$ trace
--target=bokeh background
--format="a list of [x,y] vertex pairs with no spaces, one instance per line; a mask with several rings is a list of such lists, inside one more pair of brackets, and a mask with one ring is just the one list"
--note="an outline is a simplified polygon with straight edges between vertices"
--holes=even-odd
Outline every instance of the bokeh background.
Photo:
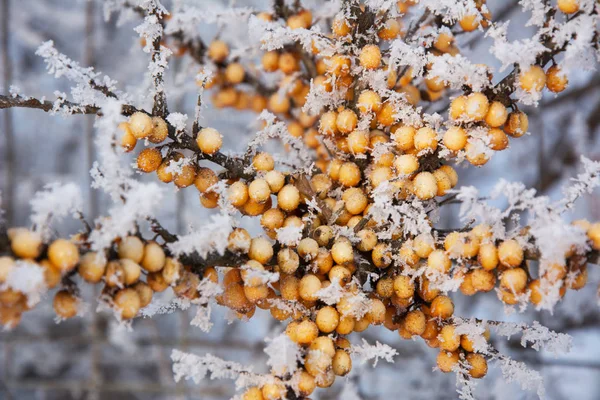
[[[50,296],[32,312],[26,313],[20,326],[11,332],[0,332],[0,399],[229,399],[235,394],[232,382],[206,380],[199,384],[173,382],[170,355],[173,348],[200,354],[209,353],[265,370],[264,339],[284,328],[260,309],[251,321],[227,323],[227,313],[220,309],[213,315],[214,327],[208,335],[188,323],[194,315],[188,311],[136,320],[130,332],[119,326],[110,314],[95,312],[58,324],[54,320]],[[138,97],[142,106],[149,87],[146,74],[148,60],[133,29],[139,22],[138,18],[118,26],[114,17],[106,22],[104,8],[110,1],[58,0],[0,0],[1,93],[15,84],[23,95],[52,98],[55,91],[69,92],[70,82],[47,75],[43,61],[33,53],[44,40],[53,40],[57,49],[86,66],[93,66],[119,82],[120,87]],[[458,168],[461,185],[476,185],[486,194],[500,178],[522,182],[557,200],[563,187],[578,171],[580,154],[597,161],[600,157],[600,74],[585,71],[569,76],[570,88],[558,98],[547,93],[537,109],[524,109],[530,116],[530,135],[512,142],[510,150],[496,154],[484,168]],[[104,212],[110,202],[102,193],[89,188],[89,170],[95,158],[93,116],[54,117],[37,110],[15,109],[0,111],[0,185],[5,216],[13,226],[29,224],[29,200],[36,191],[53,182],[75,182],[83,186],[86,201],[84,213],[89,221]],[[589,284],[579,292],[570,292],[552,315],[529,310],[521,314],[505,315],[502,305],[492,294],[481,294],[468,298],[454,294],[457,315],[500,320],[529,322],[537,320],[551,328],[572,335],[574,346],[571,353],[558,358],[520,346],[518,338],[509,341],[492,338],[494,346],[543,373],[548,399],[599,400],[600,396],[600,312],[596,291],[600,277],[600,267],[590,267]],[[379,340],[397,348],[399,353],[394,364],[356,365],[348,379],[363,399],[456,399],[454,375],[432,372],[437,352],[420,341],[406,341],[380,327],[372,327],[361,335],[371,342]],[[210,213],[200,206],[196,190],[169,191],[158,219],[173,232],[185,233],[190,225],[200,227]],[[199,67],[188,57],[171,59],[166,79],[170,110],[189,114],[191,120],[198,89],[193,81]],[[214,109],[208,104],[203,112],[204,124],[217,127],[225,136],[225,148],[242,152],[246,141],[255,131],[255,114],[229,109]],[[497,368],[492,368],[477,390],[480,399],[529,399],[537,396],[505,383]],[[515,0],[489,1],[493,16],[512,21],[509,40],[519,39],[532,33],[525,25],[527,18]],[[197,28],[207,42],[217,34],[236,46],[248,46],[245,24],[235,22],[229,25],[201,24]],[[488,52],[489,41],[478,32],[457,37],[468,57],[498,67],[498,62]],[[268,1],[236,1],[198,0],[189,2],[212,13],[231,6],[267,9]],[[570,218],[600,219],[600,198],[597,192],[580,200]],[[441,220],[448,227],[458,226],[457,208],[448,207]],[[68,221],[56,227],[58,234],[66,235],[80,228],[77,221]],[[96,309],[94,289],[81,285],[91,311]],[[324,399],[345,399],[340,390],[321,391],[317,397]],[[326,8],[332,3],[315,0],[302,3]],[[246,51],[243,56],[250,59],[257,57],[258,51]],[[256,230],[252,221],[243,217],[243,225]],[[339,389],[346,381],[340,378],[336,384]]]

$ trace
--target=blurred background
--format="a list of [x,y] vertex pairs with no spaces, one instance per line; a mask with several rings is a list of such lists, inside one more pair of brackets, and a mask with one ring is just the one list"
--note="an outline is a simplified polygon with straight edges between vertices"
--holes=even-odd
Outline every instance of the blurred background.
[[[200,355],[208,353],[256,367],[255,371],[265,371],[264,339],[281,331],[284,327],[260,309],[251,321],[227,323],[227,313],[219,308],[213,315],[214,328],[208,335],[189,324],[194,311],[182,311],[134,321],[131,332],[118,325],[111,315],[93,312],[59,324],[54,321],[50,294],[34,311],[26,313],[20,326],[11,332],[0,332],[0,399],[228,399],[235,395],[233,382],[206,379],[199,384],[173,382],[170,353],[175,348]],[[105,6],[116,1],[53,0],[0,0],[1,93],[6,94],[12,84],[24,95],[54,99],[54,91],[69,92],[71,82],[47,75],[42,59],[33,54],[42,41],[53,40],[57,49],[85,66],[91,66],[118,81],[120,88],[131,93],[143,106],[148,104],[147,54],[143,53],[134,27],[140,23],[139,17],[118,26],[115,17],[105,21]],[[524,109],[530,117],[530,134],[512,143],[509,151],[498,153],[483,168],[458,168],[461,185],[475,185],[486,195],[500,178],[521,182],[554,199],[561,198],[561,189],[578,171],[580,155],[600,160],[600,75],[594,71],[569,76],[570,88],[559,97],[546,93],[538,109]],[[29,201],[35,192],[51,182],[75,182],[82,186],[86,199],[84,214],[89,221],[105,212],[111,200],[89,187],[91,165],[95,158],[93,116],[52,116],[38,110],[14,109],[0,111],[0,185],[5,216],[12,226],[29,225]],[[519,339],[507,340],[492,338],[494,346],[544,374],[548,399],[599,400],[600,396],[600,312],[596,291],[600,278],[600,267],[590,267],[589,284],[579,292],[569,291],[553,315],[529,310],[522,314],[505,315],[502,304],[492,295],[480,294],[469,298],[453,293],[457,315],[508,321],[539,321],[552,329],[572,335],[574,346],[570,354],[558,358],[520,346]],[[342,385],[352,383],[361,399],[456,399],[454,375],[432,372],[437,352],[420,341],[406,341],[380,327],[371,327],[360,336],[387,343],[399,351],[395,364],[356,365],[350,376],[335,383],[340,390],[317,391],[316,399],[350,399],[349,395],[340,394]],[[199,227],[211,212],[200,206],[196,190],[169,190],[158,219],[174,233],[186,233],[190,225]],[[200,68],[189,57],[171,58],[166,80],[170,111],[188,114],[192,120],[197,91],[194,78]],[[203,112],[203,123],[218,128],[225,136],[224,148],[243,152],[247,139],[255,132],[255,113],[228,109],[214,109],[208,104]],[[527,399],[538,397],[504,381],[497,368],[492,367],[477,392],[480,399]],[[495,18],[511,20],[510,41],[530,35],[527,18],[515,0],[491,1],[487,4]],[[207,42],[217,34],[234,46],[248,46],[246,25],[230,20],[231,24],[200,24],[197,30]],[[499,64],[488,51],[490,41],[477,32],[457,37],[465,55],[496,68]],[[267,10],[269,1],[197,0],[188,2],[213,13],[231,6]],[[570,218],[600,219],[600,198],[597,192],[580,200]],[[458,227],[457,209],[452,206],[441,216],[444,227]],[[65,236],[81,228],[80,221],[68,221],[56,227],[58,233]],[[94,288],[81,284],[91,311],[96,309]],[[301,3],[326,8],[331,3],[314,0]],[[242,224],[249,229],[257,229],[249,218],[242,217]],[[244,58],[255,59],[259,51],[245,51]],[[356,343],[361,339],[357,336],[349,338]]]

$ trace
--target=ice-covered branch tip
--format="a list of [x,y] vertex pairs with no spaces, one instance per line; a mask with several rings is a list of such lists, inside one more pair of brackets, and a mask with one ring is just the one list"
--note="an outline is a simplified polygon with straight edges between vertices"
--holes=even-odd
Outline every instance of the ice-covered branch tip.
[[154,87],[154,103],[152,111],[152,115],[157,115],[165,118],[168,112],[167,107],[167,100],[164,85],[164,73],[168,66],[167,60],[173,53],[170,49],[161,43],[164,34],[163,21],[163,17],[168,13],[164,7],[156,0],[145,5],[146,15],[143,22],[134,29],[145,43],[144,52],[151,54],[151,61],[148,67]]
[[30,201],[32,212],[31,219],[36,231],[40,232],[44,237],[48,238],[50,234],[50,223],[75,213],[81,212],[83,203],[82,193],[79,187],[73,183],[63,185],[56,183],[45,185],[44,191],[37,192]]
[[65,55],[61,53],[54,47],[54,43],[50,40],[40,45],[35,54],[42,57],[46,63],[48,72],[58,78],[63,76],[77,85],[70,89],[75,102],[83,105],[96,106],[100,105],[106,97],[121,99],[122,94],[116,91],[116,82],[107,76],[102,77],[99,72],[95,72],[93,67],[83,67]]
[[390,363],[394,362],[394,357],[398,355],[398,351],[389,346],[381,343],[377,340],[375,345],[369,344],[363,337],[362,341],[362,345],[358,345],[352,346],[352,353],[356,355],[361,359],[361,364],[373,360],[373,367],[375,367],[380,359],[382,359]]

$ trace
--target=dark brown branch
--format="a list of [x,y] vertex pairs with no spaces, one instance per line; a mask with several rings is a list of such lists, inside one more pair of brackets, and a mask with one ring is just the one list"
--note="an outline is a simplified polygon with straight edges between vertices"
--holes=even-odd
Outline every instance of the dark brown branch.
[[[419,27],[423,26],[423,22],[431,15],[429,9],[426,9],[417,21],[413,21],[409,27],[405,35],[403,40],[407,43],[417,31]],[[400,71],[397,78],[402,78],[408,70],[410,66],[406,65]]]
[[317,71],[315,63],[313,59],[304,50],[299,44],[296,44],[296,50],[300,56],[301,61],[307,73],[309,79],[317,76]]
[[[55,106],[55,102],[47,101],[42,101],[33,97],[28,98],[17,96],[12,96],[0,95],[0,109],[19,108],[24,108],[39,109],[48,112],[54,110]],[[65,100],[60,99],[60,108],[67,107],[71,114],[85,114],[102,116],[102,113],[100,108],[92,106],[85,106]],[[129,105],[122,105],[122,113],[124,116],[128,116],[139,110],[134,107]]]
[[[55,103],[50,101],[43,101],[33,98],[26,98],[19,96],[8,96],[0,95],[0,109],[17,108],[28,108],[39,109],[48,112],[54,109]],[[64,100],[60,104],[71,109],[72,114],[96,114],[99,112],[99,108],[90,106],[83,106]]]
[[333,213],[332,211],[326,203],[318,197],[308,179],[305,175],[300,175],[296,180],[295,184],[301,194],[310,199],[314,198],[318,205],[326,221],[330,221],[332,219]]
[[[226,250],[222,255],[216,252],[210,253],[205,257],[201,257],[197,252],[180,256],[179,259],[183,264],[191,266],[193,271],[201,275],[203,274],[206,267],[213,266],[238,267],[247,261],[247,256]],[[155,219],[149,219],[152,231],[159,235],[166,243],[172,243],[177,241],[178,239],[177,235],[171,233],[166,229]]]
[[[243,159],[226,156],[225,154],[218,152],[212,155],[205,154],[200,151],[194,139],[185,133],[179,136],[176,135],[175,128],[169,124],[169,136],[174,142],[167,144],[173,147],[190,150],[199,156],[200,159],[206,159],[227,169],[227,178],[237,178],[252,179],[255,175],[245,171],[247,165]],[[39,109],[48,112],[54,109],[54,103],[49,101],[43,101],[33,98],[26,98],[0,95],[0,109],[17,108],[26,108]],[[61,102],[61,106],[65,106],[69,108],[72,114],[85,114],[102,116],[101,108],[90,106],[83,106],[65,100]],[[129,116],[140,110],[130,105],[122,105],[122,115]]]

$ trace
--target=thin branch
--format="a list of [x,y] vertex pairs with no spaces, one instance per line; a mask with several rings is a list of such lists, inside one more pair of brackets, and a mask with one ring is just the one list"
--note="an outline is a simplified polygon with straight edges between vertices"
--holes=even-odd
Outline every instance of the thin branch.
[[[103,116],[100,108],[92,106],[85,106],[65,100],[59,98],[59,102],[52,102],[47,100],[43,101],[32,97],[12,96],[0,95],[0,109],[19,108],[26,108],[39,109],[47,112],[54,111],[58,111],[64,108],[68,110],[70,114],[85,114]],[[124,116],[128,116],[139,110],[130,105],[122,105],[122,113]]]
[[[167,102],[166,95],[164,91],[164,82],[163,71],[159,69],[153,76],[154,80],[153,81],[156,92],[154,96],[154,103],[152,111],[152,115],[157,115],[165,118],[168,112],[167,109]],[[156,65],[160,61],[161,55],[161,48],[162,34],[155,38],[153,42],[152,63]],[[162,13],[156,10],[154,14],[158,20],[158,24],[162,23]]]

